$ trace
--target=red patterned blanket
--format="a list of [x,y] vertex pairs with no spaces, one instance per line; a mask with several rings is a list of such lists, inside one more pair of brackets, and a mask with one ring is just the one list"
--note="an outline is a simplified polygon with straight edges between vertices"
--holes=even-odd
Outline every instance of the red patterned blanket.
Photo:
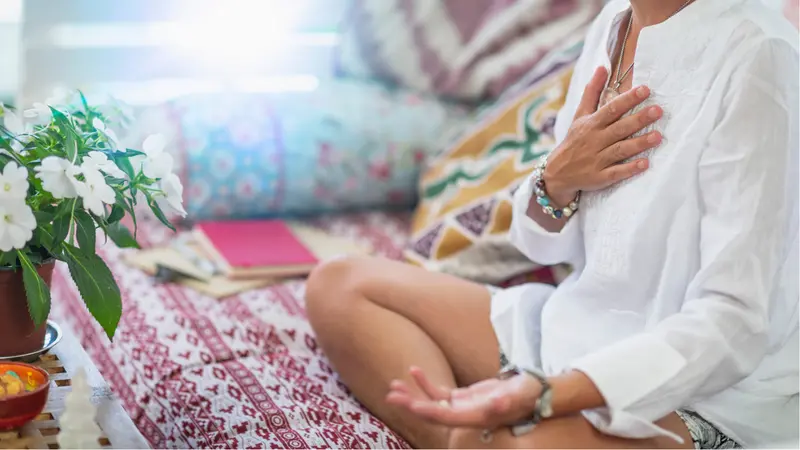
[[[155,285],[149,276],[122,263],[122,251],[109,243],[100,252],[114,272],[123,295],[124,313],[112,345],[87,313],[65,266],[58,266],[53,281],[53,318],[74,331],[145,437],[154,448],[404,448],[408,445],[351,397],[318,348],[305,317],[303,301],[304,284],[299,279],[218,301],[177,285]],[[397,257],[406,238],[407,216],[367,214],[323,221],[320,225],[336,234],[357,239],[389,257]],[[159,227],[141,226],[139,240],[149,246],[169,238]]]
[[[53,318],[76,334],[153,448],[408,448],[408,444],[355,401],[338,379],[318,347],[305,317],[303,280],[293,280],[219,301],[178,285],[155,285],[152,278],[122,262],[123,251],[110,244],[98,249],[114,273],[123,294],[123,316],[112,344],[87,312],[66,267],[58,264],[53,279]],[[407,238],[408,216],[373,213],[344,217],[328,218],[316,224],[339,236],[347,237],[369,246],[386,257],[399,258]],[[144,246],[155,245],[172,237],[167,229],[147,223],[140,224],[139,239]],[[511,284],[532,280],[549,282],[547,270],[513,280]]]

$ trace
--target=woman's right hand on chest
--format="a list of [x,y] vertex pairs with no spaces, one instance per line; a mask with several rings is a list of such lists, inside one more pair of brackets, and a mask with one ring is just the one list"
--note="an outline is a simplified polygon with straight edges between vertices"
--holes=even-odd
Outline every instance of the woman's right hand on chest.
[[649,164],[645,158],[628,162],[624,161],[660,144],[662,138],[660,132],[654,131],[629,139],[634,134],[661,118],[663,111],[659,106],[648,107],[631,115],[625,114],[649,97],[650,92],[647,87],[641,86],[630,89],[599,109],[597,107],[607,79],[607,70],[601,67],[596,70],[593,77],[585,89],[574,119],[565,139],[548,157],[546,169],[543,175],[548,194],[557,205],[565,205],[574,199],[578,192],[599,190],[645,171]]

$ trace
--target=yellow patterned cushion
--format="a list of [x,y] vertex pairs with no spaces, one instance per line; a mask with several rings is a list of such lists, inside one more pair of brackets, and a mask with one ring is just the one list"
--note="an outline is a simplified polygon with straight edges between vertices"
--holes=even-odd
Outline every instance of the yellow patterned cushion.
[[483,282],[499,282],[534,268],[533,264],[509,244],[507,235],[511,220],[513,191],[532,170],[538,158],[552,150],[555,143],[553,133],[556,115],[564,103],[574,61],[564,64],[556,65],[514,100],[506,102],[429,166],[422,176],[420,184],[420,199],[412,224],[412,240],[405,252],[407,260],[432,270],[442,271]]

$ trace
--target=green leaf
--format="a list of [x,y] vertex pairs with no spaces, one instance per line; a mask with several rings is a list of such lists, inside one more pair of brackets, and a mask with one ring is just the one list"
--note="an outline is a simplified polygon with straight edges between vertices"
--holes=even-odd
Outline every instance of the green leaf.
[[[134,239],[135,239],[138,226],[137,225],[137,221],[134,209],[135,201],[135,197],[136,193],[131,189],[132,198],[126,198],[120,191],[115,191],[117,201],[114,207],[120,206],[130,215],[133,222],[134,230]],[[112,223],[110,219],[108,222]]]
[[42,246],[46,249],[51,252],[54,250],[54,244],[52,240],[52,232],[49,226],[39,225],[34,232],[34,239]]
[[109,339],[113,338],[122,313],[122,307],[120,291],[110,270],[103,260],[95,254],[83,253],[73,246],[63,243],[65,259],[71,276],[75,282],[84,301],[89,311],[105,331]]
[[60,130],[63,132],[70,128],[71,128],[69,121],[65,115],[60,111],[52,107],[49,107],[54,118],[59,127],[65,126],[68,128]]
[[79,98],[80,96],[81,103],[87,115],[90,114],[90,109],[87,101],[83,92],[79,90],[78,89]]
[[69,130],[65,130],[66,139],[65,140],[65,145],[66,157],[70,162],[75,163],[78,155],[78,150],[77,141],[73,132],[70,128]]
[[175,227],[168,220],[162,210],[154,199],[148,197],[148,205],[154,214],[159,220],[163,224],[173,231],[176,231]]
[[55,210],[54,215],[57,217],[61,217],[66,215],[70,216],[75,207],[74,205],[77,199],[67,200],[63,201],[59,204]]
[[76,227],[76,237],[81,250],[86,253],[95,253],[96,241],[96,233],[95,222],[89,214],[82,210],[76,210],[74,214]]
[[44,211],[34,211],[34,215],[36,219],[37,227],[45,224],[49,224],[54,220],[55,214]]
[[121,248],[140,248],[138,244],[128,228],[124,225],[118,222],[110,224],[105,229],[106,233],[117,246]]
[[110,156],[113,160],[119,169],[121,170],[132,180],[134,179],[136,174],[134,169],[127,156],[125,152],[111,152]]
[[66,239],[69,232],[70,227],[72,218],[71,214],[64,215],[58,216],[54,219],[53,224],[52,244],[56,245]]
[[0,252],[0,266],[5,267],[17,267],[17,256],[15,252]]
[[18,256],[23,270],[23,281],[25,289],[29,311],[35,325],[38,326],[45,323],[50,312],[51,301],[49,288],[39,274],[30,259],[21,251],[16,251]]
[[36,265],[40,264],[44,259],[41,254],[35,252],[30,254],[29,253],[28,257],[33,264]]
[[[107,219],[108,224],[119,222],[123,218],[125,213],[125,209],[121,206],[117,204],[115,204],[112,209]],[[127,206],[123,198],[122,203]]]

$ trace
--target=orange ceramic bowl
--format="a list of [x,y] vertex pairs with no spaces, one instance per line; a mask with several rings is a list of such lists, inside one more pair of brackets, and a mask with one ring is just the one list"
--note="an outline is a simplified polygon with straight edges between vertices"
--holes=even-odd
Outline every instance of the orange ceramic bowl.
[[29,364],[13,362],[0,362],[0,431],[19,427],[32,420],[41,413],[47,402],[50,384],[49,376],[44,370]]

